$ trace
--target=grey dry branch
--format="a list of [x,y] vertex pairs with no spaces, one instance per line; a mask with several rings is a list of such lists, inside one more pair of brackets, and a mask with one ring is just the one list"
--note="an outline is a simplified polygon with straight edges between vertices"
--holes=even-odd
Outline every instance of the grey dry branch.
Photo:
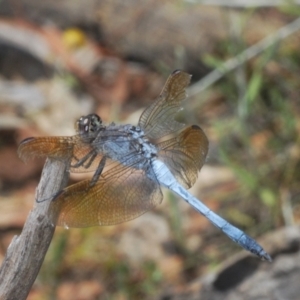
[[[51,201],[44,201],[35,205],[32,211],[30,212],[20,236],[15,235],[8,249],[0,270],[0,300],[21,300],[26,298],[37,276],[49,246],[56,227],[51,224],[50,220],[47,216],[48,208]],[[65,187],[67,183],[69,175],[68,168],[69,161],[53,161],[47,158],[36,194],[36,199],[51,199],[53,195]]]

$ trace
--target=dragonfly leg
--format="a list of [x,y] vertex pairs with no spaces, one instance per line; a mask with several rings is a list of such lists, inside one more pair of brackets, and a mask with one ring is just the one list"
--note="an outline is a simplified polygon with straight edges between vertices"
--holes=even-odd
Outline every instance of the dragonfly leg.
[[87,169],[88,168],[89,168],[96,157],[97,156],[97,152],[96,151],[92,151],[90,152],[80,159],[77,159],[74,155],[74,158],[78,161],[74,164],[70,166],[73,168],[80,168],[78,167],[82,166]]
[[93,186],[94,186],[99,179],[100,175],[101,175],[105,165],[106,161],[106,157],[104,155],[103,157],[100,161],[98,166],[94,174],[90,183],[91,188]]
[[88,162],[83,166],[87,169],[90,167],[97,155],[97,152],[93,152],[93,153],[90,158]]

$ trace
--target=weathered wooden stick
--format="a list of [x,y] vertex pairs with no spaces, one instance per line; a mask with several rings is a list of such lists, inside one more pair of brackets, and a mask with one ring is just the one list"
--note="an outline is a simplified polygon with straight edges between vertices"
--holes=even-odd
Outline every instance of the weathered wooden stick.
[[8,249],[0,270],[0,300],[19,300],[26,299],[33,284],[37,276],[45,256],[56,227],[52,225],[47,213],[50,202],[53,195],[65,187],[68,181],[69,176],[68,167],[69,162],[55,161],[47,159],[44,167],[39,185],[36,192],[36,199],[50,199],[40,203],[36,203],[33,209],[29,214],[20,236],[15,235]]

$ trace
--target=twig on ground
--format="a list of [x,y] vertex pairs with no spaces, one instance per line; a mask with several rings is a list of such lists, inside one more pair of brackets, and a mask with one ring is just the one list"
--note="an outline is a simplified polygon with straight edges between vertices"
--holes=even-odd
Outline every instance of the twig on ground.
[[[41,266],[55,230],[47,214],[50,201],[43,201],[35,206],[28,216],[22,232],[19,236],[14,237],[8,249],[0,270],[0,300],[21,300],[26,298],[36,278]],[[67,171],[69,162],[55,161],[47,159],[37,191],[37,199],[51,199],[53,195],[65,187],[67,183],[69,175]]]
[[220,79],[225,75],[231,71],[235,69],[249,60],[262,52],[269,47],[282,40],[288,37],[300,29],[300,18],[298,18],[290,23],[284,26],[274,33],[268,36],[254,45],[248,48],[235,57],[228,60],[219,68],[212,71],[206,76],[196,83],[191,86],[188,90],[188,95],[191,97],[203,91]]

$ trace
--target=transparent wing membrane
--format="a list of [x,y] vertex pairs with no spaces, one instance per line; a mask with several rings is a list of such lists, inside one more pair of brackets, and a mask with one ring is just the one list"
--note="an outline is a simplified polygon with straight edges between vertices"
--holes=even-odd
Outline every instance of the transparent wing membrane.
[[195,182],[199,172],[205,161],[208,150],[208,141],[206,136],[200,127],[194,125],[187,128],[180,133],[175,137],[161,143],[157,145],[159,151],[158,156],[168,167],[177,180],[186,188],[190,188]]
[[71,136],[69,137],[46,137],[28,138],[22,141],[18,149],[18,154],[20,158],[24,161],[26,161],[34,157],[50,157],[56,159],[64,159],[69,157],[72,155],[74,146],[77,142],[80,142],[77,136]]
[[82,141],[82,137],[79,135],[74,136],[66,137],[43,137],[29,138],[21,142],[21,143],[18,149],[18,154],[21,159],[25,162],[32,158],[37,157],[48,157],[61,160],[67,159],[71,157],[70,172],[90,172],[96,170],[103,156],[95,151],[91,144],[86,143]]
[[86,180],[73,185],[63,190],[56,199],[53,200],[50,207],[51,214],[57,225],[69,227],[86,227],[100,225],[111,225],[131,220],[152,209],[162,201],[162,194],[158,183],[149,178],[144,170],[140,170],[118,164],[102,175],[96,184],[91,187],[90,180]]
[[144,110],[139,120],[139,125],[143,130],[148,138],[153,139],[158,139],[171,133],[181,130],[185,125],[174,120],[177,113],[181,108],[181,102],[186,99],[186,88],[190,82],[191,75],[181,71],[174,71],[169,77],[159,97],[154,103]]

